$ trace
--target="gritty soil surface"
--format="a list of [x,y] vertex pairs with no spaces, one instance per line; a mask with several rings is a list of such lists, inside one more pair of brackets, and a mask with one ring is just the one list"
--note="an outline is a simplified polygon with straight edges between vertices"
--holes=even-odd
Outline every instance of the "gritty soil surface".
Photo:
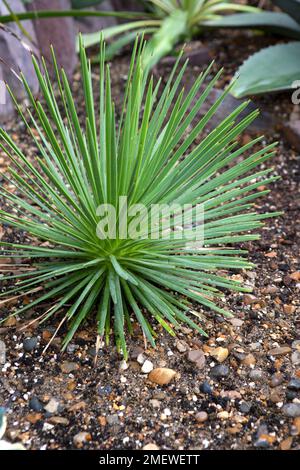
[[[6,347],[6,361],[0,348],[0,405],[7,409],[8,423],[7,438],[12,441],[22,441],[27,449],[139,449],[143,448],[178,449],[300,449],[300,282],[299,249],[299,157],[283,139],[280,123],[286,121],[293,110],[289,94],[264,97],[256,101],[266,114],[274,118],[273,126],[267,125],[266,142],[279,140],[278,155],[268,163],[282,179],[273,184],[271,193],[258,203],[258,211],[282,210],[285,214],[276,220],[270,219],[261,231],[261,240],[247,244],[251,260],[258,266],[251,272],[229,273],[253,288],[253,294],[227,294],[225,303],[235,316],[228,321],[208,311],[206,325],[207,341],[185,327],[175,340],[157,328],[157,349],[144,349],[143,338],[137,326],[128,344],[130,355],[128,363],[124,364],[113,346],[101,350],[95,364],[95,335],[93,322],[87,323],[76,336],[63,355],[60,351],[63,330],[44,355],[40,355],[61,320],[58,316],[52,323],[39,326],[35,323],[25,330],[21,328],[48,308],[31,309],[26,315],[12,319],[1,325],[0,336]],[[230,80],[237,65],[253,51],[273,42],[271,38],[219,33],[204,38],[203,42],[192,43],[191,51],[205,46],[216,61],[215,69],[224,66],[225,70],[221,87]],[[124,55],[112,64],[113,87],[118,107],[129,57]],[[7,128],[29,156],[34,152],[20,122],[13,122]],[[148,373],[152,367],[172,369],[176,374],[168,384],[159,386],[149,379]],[[0,235],[11,241],[24,238],[25,234],[16,234],[0,226]],[[203,64],[188,66],[186,83],[196,76]],[[81,87],[76,74],[74,83],[79,107],[82,107]],[[2,308],[1,316],[5,317],[15,306],[11,304]],[[1,172],[5,171],[7,160],[2,152],[0,156]],[[169,66],[166,62],[158,72],[166,76]],[[241,140],[250,139],[247,133]]]

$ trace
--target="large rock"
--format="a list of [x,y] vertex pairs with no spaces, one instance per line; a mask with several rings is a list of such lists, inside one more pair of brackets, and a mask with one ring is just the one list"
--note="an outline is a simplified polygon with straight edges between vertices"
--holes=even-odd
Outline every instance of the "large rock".
[[[7,82],[13,91],[18,100],[23,99],[26,94],[22,84],[15,75],[11,72],[11,68],[17,72],[19,69],[23,71],[34,94],[38,93],[38,83],[31,60],[30,53],[22,43],[23,41],[32,49],[36,52],[34,45],[30,43],[29,39],[23,34],[15,23],[8,23],[6,32],[6,26],[0,30],[0,57],[2,60],[0,66],[0,78],[1,82],[0,101],[0,121],[2,122],[11,117],[14,111],[14,107],[7,92],[4,91],[4,85],[3,81]],[[16,12],[25,12],[22,0],[10,0],[9,4],[12,10]],[[22,24],[32,39],[34,44],[36,43],[36,38],[34,29],[31,21],[24,21]],[[8,11],[2,0],[0,0],[0,14],[7,14]]]
[[[50,19],[38,19],[34,20],[34,25],[36,33],[38,45],[42,55],[44,56],[50,73],[53,75],[54,70],[52,66],[50,47],[51,43],[53,45],[58,63],[64,68],[68,77],[71,78],[77,62],[77,58],[75,48],[76,34],[76,30],[73,18],[52,18]],[[37,10],[67,10],[71,8],[71,2],[68,0],[52,0],[51,3],[47,0],[34,0],[28,4],[27,9],[32,11]]]

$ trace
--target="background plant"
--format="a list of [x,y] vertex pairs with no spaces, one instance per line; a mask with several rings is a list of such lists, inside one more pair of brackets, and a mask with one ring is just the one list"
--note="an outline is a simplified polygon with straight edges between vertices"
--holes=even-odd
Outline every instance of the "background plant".
[[[237,145],[240,135],[259,113],[254,112],[236,122],[248,103],[243,103],[203,139],[197,139],[230,91],[229,86],[202,118],[194,123],[199,111],[221,74],[213,77],[199,96],[199,91],[211,68],[198,76],[189,92],[185,94],[180,84],[187,65],[180,66],[178,59],[165,87],[153,81],[142,68],[144,43],[136,40],[130,65],[121,115],[117,120],[112,97],[109,66],[105,66],[105,45],[100,44],[100,100],[98,122],[94,103],[91,66],[80,40],[80,57],[86,116],[84,127],[80,122],[67,78],[63,70],[59,70],[52,50],[62,108],[57,100],[44,62],[44,75],[34,57],[33,62],[45,102],[44,106],[32,96],[25,77],[21,74],[32,108],[27,117],[14,99],[16,106],[38,151],[32,163],[4,129],[0,130],[1,141],[0,146],[12,163],[4,178],[16,187],[15,193],[2,187],[0,193],[9,204],[10,210],[0,210],[0,222],[26,233],[26,243],[0,242],[4,254],[15,259],[20,273],[3,275],[2,280],[13,284],[1,295],[3,304],[16,296],[21,303],[13,316],[47,303],[51,305],[38,319],[45,322],[59,312],[64,312],[58,328],[67,322],[69,331],[63,342],[64,349],[77,330],[89,316],[95,316],[99,338],[105,335],[108,342],[112,327],[118,347],[126,358],[125,325],[131,333],[133,317],[138,321],[147,340],[154,346],[155,332],[149,320],[151,316],[173,336],[183,321],[204,335],[203,317],[193,310],[193,302],[197,302],[209,313],[213,311],[225,316],[231,315],[218,304],[224,290],[249,291],[238,282],[220,272],[226,269],[252,268],[244,257],[245,251],[235,248],[232,244],[258,239],[258,235],[250,232],[262,226],[262,221],[273,214],[257,214],[253,208],[254,201],[269,191],[258,189],[277,179],[270,168],[253,170],[274,155],[274,144],[250,152],[262,139],[258,138],[242,146]],[[110,203],[117,208],[120,195],[127,195],[129,204],[140,203],[149,209],[152,204],[204,204],[204,247],[186,247],[187,239],[151,240],[151,228],[147,239],[131,240],[100,240],[96,234],[98,219],[96,214],[99,204]],[[21,305],[24,294],[33,298],[29,304]],[[193,213],[189,223],[198,223]],[[18,264],[19,259],[27,260],[25,264]]]
[[267,92],[282,91],[292,89],[294,81],[299,80],[300,72],[300,0],[272,0],[274,4],[278,6],[286,13],[265,11],[260,13],[250,13],[230,15],[207,23],[207,27],[216,28],[243,28],[261,30],[297,40],[286,44],[280,44],[265,48],[249,57],[237,71],[239,78],[231,92],[238,98]]

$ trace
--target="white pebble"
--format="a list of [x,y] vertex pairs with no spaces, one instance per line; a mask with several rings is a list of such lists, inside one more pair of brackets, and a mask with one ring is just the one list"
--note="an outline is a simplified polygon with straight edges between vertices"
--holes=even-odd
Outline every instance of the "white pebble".
[[147,360],[143,363],[142,369],[141,369],[143,373],[147,374],[151,372],[153,369],[153,363],[151,361]]

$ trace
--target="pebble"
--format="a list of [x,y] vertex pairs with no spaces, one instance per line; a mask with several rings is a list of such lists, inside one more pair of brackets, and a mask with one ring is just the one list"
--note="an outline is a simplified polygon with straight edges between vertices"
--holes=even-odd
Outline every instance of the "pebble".
[[217,361],[221,363],[225,361],[229,354],[229,352],[227,348],[218,347],[214,349],[213,349],[210,351],[210,355],[216,359]]
[[276,373],[271,376],[270,386],[272,387],[276,387],[282,384],[284,380],[284,378],[282,374],[280,373]]
[[240,319],[236,318],[233,318],[229,320],[232,325],[232,326],[237,327],[241,327],[244,323],[244,321]]
[[92,441],[91,434],[87,432],[80,432],[74,436],[73,441],[75,445],[77,448],[81,448],[85,442]]
[[296,350],[298,351],[294,351],[291,356],[291,360],[294,365],[299,365],[300,363],[300,351]]
[[248,353],[242,361],[243,365],[249,366],[257,364],[256,363],[256,359],[253,354],[250,353],[249,355]]
[[138,356],[144,352],[144,349],[142,347],[138,346],[136,348],[135,346],[130,354],[130,357],[133,359],[137,359]]
[[146,360],[143,364],[142,369],[141,367],[141,371],[145,374],[146,374],[150,373],[153,369],[154,367],[152,362],[148,360]]
[[108,415],[106,418],[107,423],[110,425],[115,425],[119,423],[119,416],[116,414],[112,414],[114,415]]
[[55,398],[51,398],[47,405],[45,406],[44,407],[44,408],[48,413],[55,414],[57,411],[59,407],[59,403]]
[[140,353],[137,357],[137,361],[141,366],[146,360],[146,358],[143,353]]
[[30,400],[29,403],[29,407],[33,410],[37,412],[40,412],[44,410],[44,408],[43,406],[37,397],[33,396]]
[[173,369],[165,368],[156,368],[151,371],[148,377],[150,381],[160,385],[164,385],[168,384],[173,380],[176,375],[176,373]]
[[201,411],[196,413],[195,418],[198,423],[202,423],[206,421],[208,419],[208,415],[205,411]]
[[228,366],[224,365],[223,363],[212,368],[210,372],[211,377],[219,379],[224,378],[228,376],[230,371],[229,370]]
[[241,413],[248,414],[250,411],[252,407],[252,404],[253,403],[244,401],[239,404],[239,409]]
[[36,347],[38,340],[38,338],[36,337],[30,337],[32,338],[28,338],[24,339],[23,343],[23,347],[26,352],[30,352],[34,350]]
[[280,347],[274,348],[268,351],[268,355],[272,356],[276,356],[283,355],[287,354],[291,352],[291,348],[287,346],[284,346]]
[[245,294],[243,297],[243,303],[246,305],[250,305],[258,302],[258,298],[255,296],[251,294]]
[[288,403],[290,404],[285,404],[282,409],[283,413],[287,416],[290,417],[295,418],[300,416],[300,403]]
[[76,370],[78,370],[79,366],[77,363],[65,361],[60,365],[62,372],[68,374]]
[[218,413],[217,412],[217,417],[221,419],[225,419],[224,420],[229,418],[229,413],[226,411],[222,411]]
[[5,341],[0,340],[0,364],[5,364],[6,362],[6,346],[4,342]]
[[200,391],[205,394],[209,394],[208,395],[212,394],[212,389],[208,382],[203,382],[200,386]]
[[254,343],[250,343],[249,346],[252,351],[256,351],[261,349],[262,347],[261,343],[259,342],[252,342]]
[[150,444],[146,444],[142,449],[142,450],[151,451],[160,450],[160,448],[154,443],[148,443]]
[[295,377],[293,377],[288,384],[287,387],[292,390],[296,390],[296,391],[300,390],[300,379]]
[[128,364],[125,360],[123,360],[120,362],[119,369],[120,371],[124,371],[128,369],[129,365]]
[[53,423],[51,424],[69,425],[69,420],[66,418],[58,416],[53,416],[49,418],[49,422]]
[[176,347],[178,351],[182,353],[187,351],[188,350],[188,346],[184,341],[178,340],[176,342]]
[[196,350],[190,350],[188,353],[187,357],[190,362],[194,363],[197,367],[197,368],[202,369],[205,365],[206,361],[205,356],[203,351],[199,349],[194,349]]
[[161,404],[161,402],[159,400],[155,399],[151,399],[150,401],[149,399],[149,404],[154,408],[160,408]]
[[263,371],[259,369],[254,369],[250,371],[249,376],[250,379],[255,382],[263,382],[265,380],[265,376]]

